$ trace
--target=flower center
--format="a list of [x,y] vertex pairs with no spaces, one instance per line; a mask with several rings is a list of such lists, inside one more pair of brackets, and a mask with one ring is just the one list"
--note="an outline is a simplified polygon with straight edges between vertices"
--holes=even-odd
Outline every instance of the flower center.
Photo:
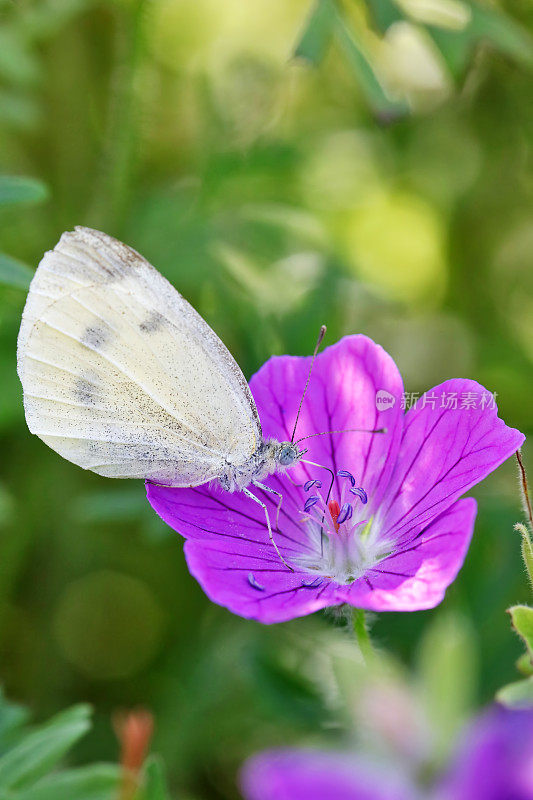
[[322,483],[318,480],[308,480],[303,487],[308,496],[303,505],[301,523],[307,534],[307,548],[296,557],[291,559],[294,565],[312,574],[333,580],[340,584],[349,584],[361,577],[392,551],[391,543],[379,539],[373,517],[366,512],[367,494],[363,488],[357,486],[354,476],[348,470],[339,470],[336,475],[342,479],[340,498],[324,498],[321,493]]

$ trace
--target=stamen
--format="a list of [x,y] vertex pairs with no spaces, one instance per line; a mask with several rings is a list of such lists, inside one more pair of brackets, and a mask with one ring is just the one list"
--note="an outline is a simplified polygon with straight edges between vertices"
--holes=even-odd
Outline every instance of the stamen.
[[252,572],[251,571],[248,575],[248,581],[250,585],[251,586],[255,589],[259,591],[265,591],[265,587],[258,582]]
[[[302,496],[303,509],[300,524],[308,536],[308,548],[294,557],[295,564],[309,574],[306,578],[302,576],[301,588],[315,588],[333,581],[342,585],[349,585],[362,578],[392,551],[392,542],[380,536],[373,517],[368,518],[366,504],[370,501],[365,489],[356,485],[356,478],[349,470],[330,471],[331,481],[326,484],[327,489],[321,490],[320,481],[310,480],[302,485],[305,491],[317,493]],[[337,485],[339,492],[335,500],[333,496],[336,475],[339,479]]]
[[349,479],[352,486],[352,487],[355,486],[355,481],[356,483],[354,476],[347,470],[340,470],[337,472],[337,476],[342,477],[348,478]]
[[368,497],[367,494],[363,488],[360,487],[350,488],[350,492],[360,498],[361,502],[365,505],[368,501]]
[[304,511],[307,512],[320,500],[320,496],[314,495],[309,497],[306,501],[304,505]]
[[348,520],[352,517],[353,513],[353,509],[350,503],[345,502],[342,507],[336,521],[338,526],[340,525]]
[[301,584],[303,588],[315,588],[319,586],[323,581],[324,580],[322,577],[318,577],[310,580],[303,580]]

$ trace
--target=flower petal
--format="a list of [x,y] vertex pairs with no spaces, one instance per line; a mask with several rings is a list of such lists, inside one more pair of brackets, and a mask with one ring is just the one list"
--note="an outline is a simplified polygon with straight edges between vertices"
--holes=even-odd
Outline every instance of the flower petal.
[[452,583],[463,563],[472,536],[477,505],[473,498],[466,498],[458,501],[426,528],[419,533],[416,539],[369,570],[363,579],[359,579],[349,587],[338,587],[336,594],[339,602],[344,601],[361,608],[377,611],[410,611],[433,608],[442,601],[447,587]]
[[436,793],[435,800],[500,800],[504,798],[514,798],[518,800],[531,800],[533,796],[533,712],[529,710],[512,711],[494,705],[468,726],[462,736],[450,769]]
[[[296,439],[318,433],[340,430],[344,432],[312,437],[302,442],[301,446],[309,450],[306,459],[329,467],[336,473],[347,469],[353,474],[358,485],[364,488],[369,498],[369,506],[364,513],[370,516],[380,503],[387,486],[398,453],[404,416],[401,410],[402,380],[394,361],[383,349],[366,336],[355,335],[346,337],[318,354],[297,426]],[[250,386],[257,404],[265,436],[281,439],[290,439],[311,362],[310,358],[280,356],[271,358],[251,379]],[[317,477],[327,480],[319,469],[298,464],[290,473],[294,480],[302,482]],[[347,428],[377,429],[386,428],[387,432],[378,434],[346,432]],[[334,494],[340,495],[341,478],[335,477],[336,487]],[[282,478],[284,484],[289,484],[288,479]]]
[[[239,492],[229,493],[216,486],[205,485],[188,489],[182,488],[177,489],[146,484],[147,498],[154,509],[167,524],[186,538],[217,542],[230,551],[234,546],[236,552],[241,552],[243,547],[250,545],[262,554],[282,563],[270,544],[264,511],[260,505]],[[273,495],[256,488],[255,493],[267,507],[275,540],[281,552],[289,559],[292,552],[299,552],[307,546],[304,529],[298,524],[299,516],[290,514],[290,497],[282,503],[279,519],[279,531],[276,530],[277,498]]]
[[239,548],[225,549],[217,542],[204,542],[190,539],[185,542],[184,552],[190,572],[198,581],[209,598],[214,602],[241,616],[267,624],[282,622],[312,613],[334,603],[334,586],[329,581],[301,572],[292,572],[283,565],[272,549],[266,553],[253,548],[250,544],[243,541]]
[[415,791],[407,787],[403,779],[395,774],[392,770],[372,769],[352,754],[306,750],[266,751],[248,760],[241,773],[241,788],[245,800],[328,800],[333,797],[337,800],[414,800]]
[[[514,453],[524,441],[524,435],[517,430],[509,427],[498,417],[495,405],[481,408],[481,397],[492,399],[492,395],[482,386],[474,381],[463,379],[448,380],[426,393],[406,415],[401,447],[385,501],[379,515],[382,536],[405,542],[434,519],[470,488],[480,481]],[[476,398],[477,407],[461,408],[461,404],[467,396]],[[442,408],[452,395],[457,398],[457,408]]]
[[[199,582],[210,599],[240,615],[267,623],[280,622],[311,613],[333,603],[333,589],[329,582],[303,572],[293,572],[283,564],[270,542],[262,508],[241,493],[227,493],[220,489],[203,486],[192,489],[171,489],[147,485],[147,497],[157,513],[173,528],[186,537],[185,554],[190,572]],[[303,530],[282,506],[279,531],[274,530],[273,535],[282,555],[289,561],[293,554],[309,546]],[[276,518],[276,503],[268,493],[257,491],[267,506],[273,526]]]

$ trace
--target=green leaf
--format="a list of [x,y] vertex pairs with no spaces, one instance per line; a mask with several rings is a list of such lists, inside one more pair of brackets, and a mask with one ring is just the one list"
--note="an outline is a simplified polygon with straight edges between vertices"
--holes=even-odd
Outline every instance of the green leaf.
[[295,55],[306,59],[316,65],[321,61],[332,38],[337,42],[355,76],[362,91],[375,113],[388,121],[409,111],[407,104],[392,100],[386,94],[378,79],[361,43],[358,39],[356,33],[348,27],[344,19],[338,11],[333,0],[319,0],[311,14],[295,51]]
[[405,15],[400,10],[391,0],[366,0],[367,6],[369,7],[371,18],[377,28],[381,33],[385,33],[386,31],[393,23],[404,19]]
[[496,700],[507,707],[514,709],[524,709],[533,708],[533,676],[523,680],[517,681],[506,685],[500,689],[496,695]]
[[22,706],[8,702],[4,696],[3,691],[0,686],[0,753],[7,746],[18,733],[20,728],[29,720],[29,712]]
[[170,800],[170,797],[166,781],[163,762],[158,756],[151,756],[147,761],[144,770],[144,786],[142,796],[142,800]]
[[47,199],[49,193],[45,184],[35,179],[26,177],[1,175],[0,178],[0,206],[24,204],[28,205],[38,203]]
[[295,57],[306,59],[315,66],[321,62],[332,39],[335,8],[333,0],[318,0],[307,21],[302,34],[294,52]]
[[336,12],[335,17],[335,38],[358,82],[367,100],[376,114],[385,121],[390,121],[409,112],[408,104],[390,99],[386,94],[377,77],[370,62],[365,53],[361,42],[357,40],[355,32],[348,28],[342,17]]
[[493,8],[473,2],[467,2],[472,11],[472,18],[469,29],[476,40],[486,39],[499,49],[499,51],[515,59],[526,66],[533,67],[533,41],[528,33],[517,23]]
[[526,646],[530,658],[533,664],[533,608],[523,605],[517,605],[508,609],[511,619],[512,625],[517,634],[522,638]]
[[452,31],[439,28],[432,26],[428,26],[427,29],[442,55],[447,66],[453,77],[457,80],[462,77],[466,69],[473,50],[474,44],[469,34],[466,30],[462,31]]
[[482,41],[486,41],[501,52],[513,58],[526,67],[533,67],[533,41],[527,32],[519,25],[496,10],[469,0],[465,0],[471,13],[470,22],[461,30],[447,30],[433,26],[427,26],[428,31],[437,45],[454,77],[459,79],[465,71],[474,48]]
[[6,285],[17,288],[28,289],[29,285],[34,273],[30,267],[14,258],[10,256],[0,252],[0,283]]
[[59,714],[27,736],[0,759],[0,789],[14,789],[27,787],[47,773],[90,727],[90,708],[85,705],[79,705]]
[[533,674],[533,665],[528,653],[524,653],[516,660],[516,667],[519,672],[528,677]]
[[95,764],[87,767],[64,771],[47,777],[39,781],[33,786],[16,794],[16,800],[113,800],[117,797],[122,778],[122,771],[118,766],[105,764]]

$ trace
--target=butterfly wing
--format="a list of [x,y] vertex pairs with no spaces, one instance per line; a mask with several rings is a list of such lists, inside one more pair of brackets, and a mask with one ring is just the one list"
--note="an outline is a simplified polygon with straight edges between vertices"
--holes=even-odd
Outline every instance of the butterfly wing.
[[63,234],[55,249],[45,254],[31,283],[18,340],[18,371],[23,386],[25,411],[29,429],[64,457],[82,467],[107,476],[121,478],[143,478],[174,486],[198,485],[221,475],[228,463],[243,464],[260,444],[261,428],[255,404],[243,374],[224,344],[186,300],[137,252],[105,234],[85,228]]

